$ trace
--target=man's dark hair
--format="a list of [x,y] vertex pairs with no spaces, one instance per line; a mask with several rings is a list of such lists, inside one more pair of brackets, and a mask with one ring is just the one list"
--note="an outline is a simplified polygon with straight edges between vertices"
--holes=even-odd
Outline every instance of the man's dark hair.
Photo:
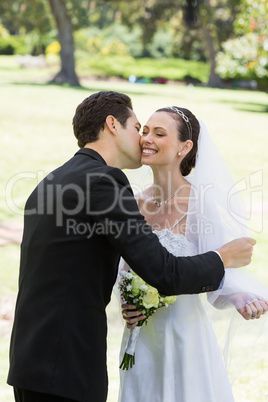
[[114,116],[125,129],[126,125],[126,121],[130,116],[130,108],[132,111],[132,103],[130,98],[126,94],[110,91],[100,91],[102,92],[95,93],[88,97],[77,107],[73,120],[73,129],[75,137],[78,139],[78,145],[81,149],[88,143],[94,142],[98,140],[100,131],[104,129],[105,121],[108,115]]

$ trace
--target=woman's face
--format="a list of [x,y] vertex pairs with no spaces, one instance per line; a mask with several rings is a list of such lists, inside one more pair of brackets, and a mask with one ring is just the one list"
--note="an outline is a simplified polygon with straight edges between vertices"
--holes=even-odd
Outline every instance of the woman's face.
[[161,166],[179,163],[178,152],[182,149],[184,144],[178,138],[178,122],[172,117],[170,113],[161,111],[162,112],[156,112],[152,115],[144,126],[140,141],[140,143],[142,150],[141,163],[145,165],[154,166]]

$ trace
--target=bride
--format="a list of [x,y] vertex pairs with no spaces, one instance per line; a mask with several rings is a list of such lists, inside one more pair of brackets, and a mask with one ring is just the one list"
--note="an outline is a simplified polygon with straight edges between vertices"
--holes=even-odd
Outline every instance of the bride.
[[[144,127],[140,142],[142,150],[142,164],[150,166],[153,172],[153,184],[137,196],[140,210],[164,246],[176,256],[187,256],[215,249],[226,240],[230,240],[238,235],[244,234],[242,226],[235,219],[241,211],[228,172],[208,134],[204,125],[187,109],[175,107],[168,107],[157,110],[150,118]],[[141,329],[135,351],[135,365],[127,371],[120,370],[120,402],[139,402],[143,401],[166,402],[230,402],[234,400],[224,364],[210,320],[199,295],[180,295],[172,306],[158,310]],[[245,320],[258,319],[268,310],[268,294],[265,288],[249,279],[240,272],[227,268],[221,289],[213,293],[208,287],[202,290],[207,293],[208,301],[216,308],[235,307]],[[123,304],[122,309],[123,316],[127,323],[122,341],[121,354],[122,358],[129,335],[128,329],[134,328],[144,317],[140,312],[135,311],[135,306]]]

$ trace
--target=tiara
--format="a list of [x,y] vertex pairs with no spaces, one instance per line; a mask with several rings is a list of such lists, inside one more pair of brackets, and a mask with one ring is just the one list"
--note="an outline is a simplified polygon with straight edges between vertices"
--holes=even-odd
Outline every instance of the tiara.
[[170,109],[174,112],[181,116],[181,118],[185,121],[189,134],[189,139],[192,139],[192,127],[189,119],[178,107],[172,106],[167,108]]

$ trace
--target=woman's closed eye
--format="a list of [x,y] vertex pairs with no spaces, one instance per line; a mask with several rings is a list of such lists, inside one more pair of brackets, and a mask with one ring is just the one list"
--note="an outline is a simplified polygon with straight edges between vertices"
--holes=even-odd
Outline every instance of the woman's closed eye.
[[[161,133],[155,133],[155,135],[159,137],[163,137],[165,135]],[[142,134],[140,135],[146,135],[150,133],[144,131],[140,133]]]

